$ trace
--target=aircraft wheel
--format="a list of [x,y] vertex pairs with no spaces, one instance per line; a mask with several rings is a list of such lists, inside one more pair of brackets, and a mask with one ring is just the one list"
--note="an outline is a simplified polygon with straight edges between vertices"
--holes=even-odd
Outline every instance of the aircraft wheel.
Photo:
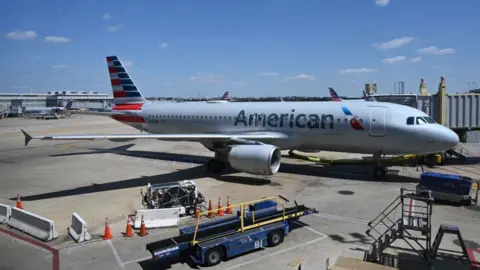
[[225,163],[217,159],[212,159],[208,161],[207,166],[207,170],[208,172],[217,173],[221,172],[225,167]]
[[374,179],[377,180],[382,180],[386,179],[386,169],[383,167],[378,167],[374,169]]

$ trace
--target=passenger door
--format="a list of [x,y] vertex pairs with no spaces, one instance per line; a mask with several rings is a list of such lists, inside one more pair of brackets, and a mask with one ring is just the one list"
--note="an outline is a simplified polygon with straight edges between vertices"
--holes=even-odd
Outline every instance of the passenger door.
[[386,134],[386,127],[385,129],[386,121],[386,108],[384,107],[379,107],[375,106],[377,107],[371,107],[370,110],[370,130],[369,132],[370,136],[374,136],[378,137],[385,136]]

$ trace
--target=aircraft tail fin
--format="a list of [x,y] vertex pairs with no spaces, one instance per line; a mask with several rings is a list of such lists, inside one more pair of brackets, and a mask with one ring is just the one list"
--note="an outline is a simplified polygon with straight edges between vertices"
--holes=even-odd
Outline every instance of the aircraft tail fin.
[[117,105],[142,104],[148,102],[141,93],[136,86],[125,68],[117,56],[106,56],[111,83],[114,99],[114,104]]
[[230,100],[230,95],[229,91],[226,91],[222,97],[221,99],[224,100]]
[[336,92],[333,88],[329,87],[329,90],[332,101],[343,101],[343,100]]
[[66,110],[70,110],[73,104],[73,101],[71,100],[69,100],[66,105],[65,108]]

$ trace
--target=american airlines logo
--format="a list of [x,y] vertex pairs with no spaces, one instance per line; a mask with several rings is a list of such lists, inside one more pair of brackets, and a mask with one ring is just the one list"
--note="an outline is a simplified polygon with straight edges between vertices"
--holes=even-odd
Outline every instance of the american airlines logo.
[[263,113],[253,113],[246,116],[245,110],[241,110],[235,119],[234,126],[242,125],[246,127],[248,126],[273,127],[307,128],[312,129],[334,129],[334,116],[331,114],[321,114],[323,115],[315,114],[295,114],[295,110],[293,108],[290,113],[281,114],[277,114],[273,113],[267,115]]

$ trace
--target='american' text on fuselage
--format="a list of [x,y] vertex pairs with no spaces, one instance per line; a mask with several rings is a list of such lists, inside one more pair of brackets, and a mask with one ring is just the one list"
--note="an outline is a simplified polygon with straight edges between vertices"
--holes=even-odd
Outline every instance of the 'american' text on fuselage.
[[237,116],[235,120],[234,126],[238,126],[238,125],[243,123],[244,126],[260,126],[264,127],[266,126],[273,127],[308,128],[313,129],[317,128],[326,129],[324,128],[334,129],[334,116],[331,114],[324,114],[320,115],[316,114],[301,114],[295,115],[295,110],[291,110],[291,113],[279,114],[274,113],[267,115],[263,113],[253,113],[246,116],[245,110],[241,110]]

